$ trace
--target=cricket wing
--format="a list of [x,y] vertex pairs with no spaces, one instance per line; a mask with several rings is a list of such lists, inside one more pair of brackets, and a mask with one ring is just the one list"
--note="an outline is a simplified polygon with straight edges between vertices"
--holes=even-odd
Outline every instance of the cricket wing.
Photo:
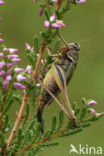
[[61,67],[59,65],[53,64],[52,68],[54,69],[52,70],[54,78],[58,86],[59,87],[64,98],[68,109],[71,115],[71,117],[75,119],[74,113],[71,107],[68,96],[66,84],[66,80],[65,73]]

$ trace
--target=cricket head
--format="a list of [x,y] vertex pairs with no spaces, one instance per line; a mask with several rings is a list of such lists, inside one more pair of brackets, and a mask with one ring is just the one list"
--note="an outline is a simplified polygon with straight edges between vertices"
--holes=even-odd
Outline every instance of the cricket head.
[[78,59],[78,54],[80,53],[78,53],[80,49],[80,45],[76,43],[70,43],[68,44],[69,48],[66,53],[67,57],[73,61],[77,61]]

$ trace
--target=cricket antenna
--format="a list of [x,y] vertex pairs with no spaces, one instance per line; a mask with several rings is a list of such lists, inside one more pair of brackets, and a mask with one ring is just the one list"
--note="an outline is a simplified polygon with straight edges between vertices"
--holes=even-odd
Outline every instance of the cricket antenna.
[[94,39],[98,38],[100,36],[104,35],[104,32],[101,33],[97,34],[99,35],[95,35],[87,39],[79,41],[78,43],[81,44],[79,43],[83,43],[91,40]]
[[89,66],[91,69],[91,70],[95,71],[95,69],[88,56],[84,48],[80,48],[82,49],[82,52],[87,60],[89,64]]

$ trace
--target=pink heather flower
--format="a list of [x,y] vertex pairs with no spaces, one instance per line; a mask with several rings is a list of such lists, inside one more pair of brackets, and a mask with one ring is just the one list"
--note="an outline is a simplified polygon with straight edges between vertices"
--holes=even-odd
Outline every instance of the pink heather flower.
[[12,55],[13,54],[18,52],[18,49],[10,48],[9,47],[9,51]]
[[92,106],[97,104],[97,102],[93,100],[89,101],[87,105],[91,107]]
[[55,14],[51,16],[50,19],[51,22],[55,20],[56,18],[56,14]]
[[20,89],[25,89],[27,87],[22,84],[17,82],[13,84],[15,88]]
[[0,37],[2,34],[3,33],[0,33]]
[[65,28],[66,27],[64,23],[62,23],[64,22],[60,20],[56,20],[56,22],[52,24],[52,27],[57,29],[62,27]]
[[37,2],[37,0],[33,0],[33,2]]
[[0,6],[5,4],[5,1],[1,0],[0,1]]
[[13,70],[17,73],[23,72],[25,70],[22,68],[16,68]]
[[8,132],[9,130],[9,128],[7,128],[6,127],[5,132]]
[[2,21],[2,17],[0,17],[0,21]]
[[44,24],[45,27],[48,28],[50,27],[50,22],[49,21],[45,21]]
[[42,58],[41,63],[44,64],[48,61],[45,59],[43,60]]
[[9,81],[5,80],[3,82],[3,89],[7,89],[7,84],[8,86]]
[[11,79],[11,76],[9,75],[7,75],[5,80],[8,81],[12,80]]
[[76,0],[77,5],[78,4],[85,3],[88,1],[84,0]]
[[90,110],[91,114],[96,115],[96,111],[94,109],[90,108]]
[[2,76],[3,78],[4,74],[4,71],[1,70],[0,72],[0,76]]
[[5,41],[1,38],[0,37],[0,42],[4,42]]
[[30,74],[31,72],[32,67],[29,65],[28,65],[25,70],[25,72]]
[[58,0],[52,0],[52,3],[53,1],[56,5],[58,2]]
[[8,48],[3,48],[3,52],[8,52]]
[[103,113],[96,113],[96,117],[100,117],[102,114]]
[[9,63],[7,66],[8,68],[12,68],[13,67],[13,63]]
[[36,84],[37,87],[41,87],[41,84],[39,83]]
[[0,68],[3,68],[5,66],[5,62],[3,61],[1,61],[0,64]]
[[46,28],[49,28],[51,24],[52,27],[57,29],[62,27],[65,28],[67,26],[62,22],[64,21],[59,20],[55,20],[56,18],[56,14],[52,15],[50,18],[50,23],[49,21],[45,21],[44,24]]
[[11,75],[11,72],[9,71],[6,72],[7,75]]
[[12,61],[13,63],[17,63],[21,61],[21,59],[19,58],[13,58]]
[[0,58],[2,58],[3,57],[3,53],[0,53]]
[[29,44],[27,43],[25,43],[25,46],[26,50],[31,50],[31,48]]
[[17,55],[8,55],[8,57],[7,55],[8,59],[12,59],[20,57]]
[[18,75],[17,76],[17,81],[20,81],[18,82],[23,81],[27,80],[27,77],[25,77],[20,74]]
[[46,74],[47,73],[47,69],[43,69],[43,73]]
[[39,74],[38,79],[40,79],[41,81],[42,78],[41,74],[40,76]]
[[39,16],[42,16],[43,14],[43,10],[44,9],[40,8]]
[[57,29],[60,28],[60,25],[56,23],[54,23],[53,22],[52,27]]

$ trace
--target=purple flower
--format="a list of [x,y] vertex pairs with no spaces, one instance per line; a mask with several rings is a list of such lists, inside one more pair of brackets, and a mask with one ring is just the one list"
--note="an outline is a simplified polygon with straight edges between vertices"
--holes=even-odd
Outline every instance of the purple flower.
[[45,21],[44,24],[45,27],[48,28],[50,27],[50,22],[49,21]]
[[25,72],[30,74],[31,72],[32,67],[29,65],[28,65],[25,70]]
[[10,48],[9,49],[10,53],[13,54],[18,52],[18,49]]
[[17,55],[8,55],[8,57],[7,55],[8,59],[12,59],[20,57]]
[[14,58],[13,57],[12,62],[17,63],[21,61],[21,59],[19,58]]
[[13,67],[13,63],[9,63],[7,66],[8,68],[12,68]]
[[25,89],[27,87],[22,84],[17,82],[13,84],[15,88],[20,89]]
[[5,41],[1,38],[0,37],[0,42],[4,42]]
[[3,52],[8,52],[8,48],[3,48]]
[[97,104],[97,102],[93,100],[89,101],[87,105],[91,107],[92,106]]
[[20,81],[18,82],[22,81],[27,80],[27,77],[25,77],[20,74],[18,75],[17,76],[17,81]]
[[1,0],[0,1],[0,6],[5,4],[5,1]]
[[25,43],[26,50],[31,50],[31,48],[29,44],[27,43]]
[[77,5],[78,4],[85,3],[88,1],[84,0],[76,0]]
[[23,72],[25,70],[22,68],[16,68],[13,70],[17,73]]
[[3,61],[1,61],[0,64],[0,68],[3,68],[5,66],[5,62]]
[[0,58],[2,58],[3,57],[3,53],[0,53]]
[[40,8],[39,16],[42,16],[43,14],[43,10],[44,9]]

